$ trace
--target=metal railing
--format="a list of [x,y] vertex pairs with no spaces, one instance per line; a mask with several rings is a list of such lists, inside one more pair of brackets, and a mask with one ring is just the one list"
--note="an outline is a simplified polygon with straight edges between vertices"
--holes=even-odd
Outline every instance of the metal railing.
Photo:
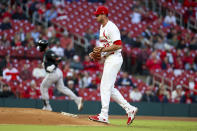
[[[173,90],[175,86],[177,86],[175,82],[171,79],[169,78],[165,78],[167,77],[157,74],[153,74],[153,85],[157,84],[160,85],[161,84],[165,86],[172,91]],[[189,89],[189,86],[184,84],[180,85],[185,88]]]
[[[71,38],[74,42],[76,44],[84,48],[85,50],[86,51],[87,51],[90,44],[87,39],[76,34],[69,33],[69,36],[71,36]],[[46,29],[48,26],[48,22],[47,20],[43,20],[43,18],[36,12],[34,12],[32,16],[32,20],[33,24],[36,24],[36,22],[41,23]],[[55,25],[60,28],[64,29],[64,31],[68,32],[66,28],[63,26],[57,23],[51,22],[54,26]]]
[[191,29],[197,31],[197,20],[194,20],[196,19],[192,17],[190,18],[189,18],[187,26],[188,29]]
[[[81,35],[69,33],[69,36],[71,36],[71,38],[74,42],[76,44],[84,48],[86,52],[88,50],[89,44],[88,40],[86,38],[79,36]],[[52,23],[55,25],[59,27],[59,28],[63,28],[65,32],[66,30],[67,32],[67,29],[59,24],[57,23]]]
[[[173,80],[170,79],[165,77],[158,74],[153,74],[153,85],[157,84],[160,85],[160,84],[164,85],[169,89],[172,91],[174,86]],[[170,84],[171,85],[168,84],[169,82]]]

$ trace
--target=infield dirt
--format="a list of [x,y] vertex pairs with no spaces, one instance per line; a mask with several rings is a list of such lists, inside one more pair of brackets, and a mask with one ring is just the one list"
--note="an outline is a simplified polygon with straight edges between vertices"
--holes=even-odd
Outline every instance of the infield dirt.
[[0,124],[24,124],[43,125],[74,125],[95,126],[106,126],[106,124],[93,122],[87,119],[81,118],[76,118],[68,116],[62,115],[61,113],[46,111],[40,110],[42,109],[24,108],[0,108]]

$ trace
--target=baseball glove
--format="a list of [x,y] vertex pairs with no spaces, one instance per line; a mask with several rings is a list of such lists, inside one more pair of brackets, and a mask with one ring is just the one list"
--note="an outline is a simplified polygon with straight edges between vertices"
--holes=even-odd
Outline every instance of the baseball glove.
[[105,47],[95,47],[93,50],[94,53],[101,53],[103,48]]
[[98,61],[101,60],[101,54],[103,47],[96,47],[92,50],[94,51],[89,54],[90,58],[94,60],[94,61]]

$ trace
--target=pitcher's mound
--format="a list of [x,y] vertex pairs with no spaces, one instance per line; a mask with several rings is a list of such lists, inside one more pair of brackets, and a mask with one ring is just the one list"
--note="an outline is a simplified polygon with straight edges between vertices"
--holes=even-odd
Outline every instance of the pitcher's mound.
[[106,126],[106,124],[89,121],[88,118],[84,119],[85,118],[75,118],[70,116],[66,116],[56,112],[44,111],[40,109],[26,108],[0,108],[0,124],[25,124],[44,125],[77,125],[96,126]]

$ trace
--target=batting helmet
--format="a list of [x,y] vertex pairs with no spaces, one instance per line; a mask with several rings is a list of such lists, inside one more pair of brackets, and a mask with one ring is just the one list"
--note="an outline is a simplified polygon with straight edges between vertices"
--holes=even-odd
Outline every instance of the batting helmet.
[[37,43],[37,49],[42,52],[43,51],[46,49],[49,44],[47,40],[39,40]]

